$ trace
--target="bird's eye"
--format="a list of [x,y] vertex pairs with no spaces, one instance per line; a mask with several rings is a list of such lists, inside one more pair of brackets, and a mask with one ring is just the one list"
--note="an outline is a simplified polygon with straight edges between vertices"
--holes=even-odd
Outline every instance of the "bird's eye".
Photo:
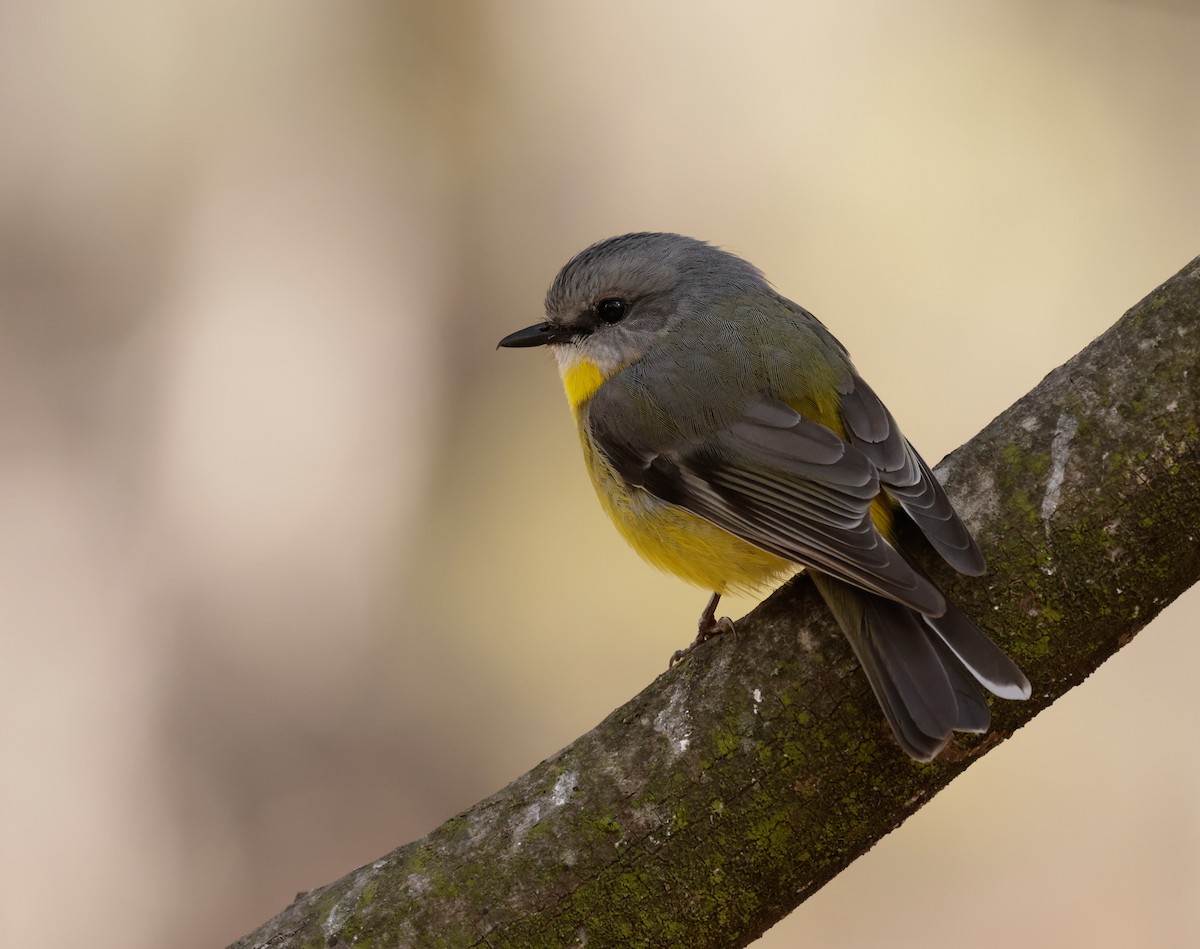
[[619,322],[627,314],[627,306],[623,300],[616,298],[609,298],[599,302],[596,307],[597,315],[602,322],[612,324]]

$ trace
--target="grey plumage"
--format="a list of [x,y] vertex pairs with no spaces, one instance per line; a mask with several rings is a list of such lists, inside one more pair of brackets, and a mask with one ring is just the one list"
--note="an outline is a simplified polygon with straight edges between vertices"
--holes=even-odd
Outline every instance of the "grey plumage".
[[581,399],[577,416],[586,443],[646,512],[658,505],[680,508],[779,558],[811,568],[813,579],[850,642],[898,740],[909,754],[924,761],[937,754],[953,731],[985,732],[991,719],[979,685],[1005,698],[1028,698],[1030,685],[1020,671],[881,530],[896,516],[910,519],[927,542],[955,569],[970,576],[984,573],[984,557],[940,485],[877,395],[856,372],[845,349],[815,316],[774,291],[753,265],[707,244],[674,234],[637,233],[600,242],[572,258],[552,283],[546,298],[547,321],[502,340],[505,346],[551,345],[565,374],[584,361],[600,369],[604,383]]

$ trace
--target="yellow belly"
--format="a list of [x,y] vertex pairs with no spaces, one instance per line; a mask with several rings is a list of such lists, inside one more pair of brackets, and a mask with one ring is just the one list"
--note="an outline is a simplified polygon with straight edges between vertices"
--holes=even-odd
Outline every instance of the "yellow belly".
[[639,489],[625,486],[591,443],[582,427],[580,434],[587,467],[602,506],[626,541],[649,563],[699,587],[719,593],[753,592],[798,569],[797,565],[762,550],[682,508],[664,502]]
[[[592,443],[587,433],[584,407],[606,379],[606,373],[590,361],[580,360],[560,366],[567,399],[575,416],[587,468],[602,506],[626,541],[649,563],[686,581],[721,594],[754,592],[798,570],[801,566],[756,547],[700,517],[623,482]],[[827,405],[796,405],[797,410],[816,418],[827,418],[832,430],[844,435],[835,399]],[[892,528],[891,502],[881,494],[871,506],[871,516],[885,537],[891,537]]]

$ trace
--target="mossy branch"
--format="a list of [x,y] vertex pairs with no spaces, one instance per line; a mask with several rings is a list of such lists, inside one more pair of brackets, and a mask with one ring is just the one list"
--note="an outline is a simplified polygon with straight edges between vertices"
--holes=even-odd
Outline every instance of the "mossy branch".
[[728,947],[748,944],[899,824],[970,764],[1092,672],[1200,576],[1200,263],[1199,257],[942,463],[940,474],[988,558],[990,573],[982,579],[960,578],[927,562],[939,582],[1022,666],[1035,686],[1032,701],[994,703],[994,730],[981,738],[961,738],[931,765],[915,765],[896,747],[850,651],[805,577],[789,583],[738,624],[739,633],[708,643],[582,737],[501,791],[412,843],[298,900],[235,947],[433,946],[464,947]]

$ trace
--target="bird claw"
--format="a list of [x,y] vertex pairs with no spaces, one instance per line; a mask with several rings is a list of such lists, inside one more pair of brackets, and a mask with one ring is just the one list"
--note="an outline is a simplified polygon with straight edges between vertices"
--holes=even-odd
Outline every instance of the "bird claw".
[[734,622],[727,616],[715,618],[715,609],[720,597],[714,594],[699,621],[697,635],[694,641],[686,647],[675,651],[670,658],[668,668],[672,668],[677,663],[683,660],[699,646],[708,640],[716,636],[735,632]]

